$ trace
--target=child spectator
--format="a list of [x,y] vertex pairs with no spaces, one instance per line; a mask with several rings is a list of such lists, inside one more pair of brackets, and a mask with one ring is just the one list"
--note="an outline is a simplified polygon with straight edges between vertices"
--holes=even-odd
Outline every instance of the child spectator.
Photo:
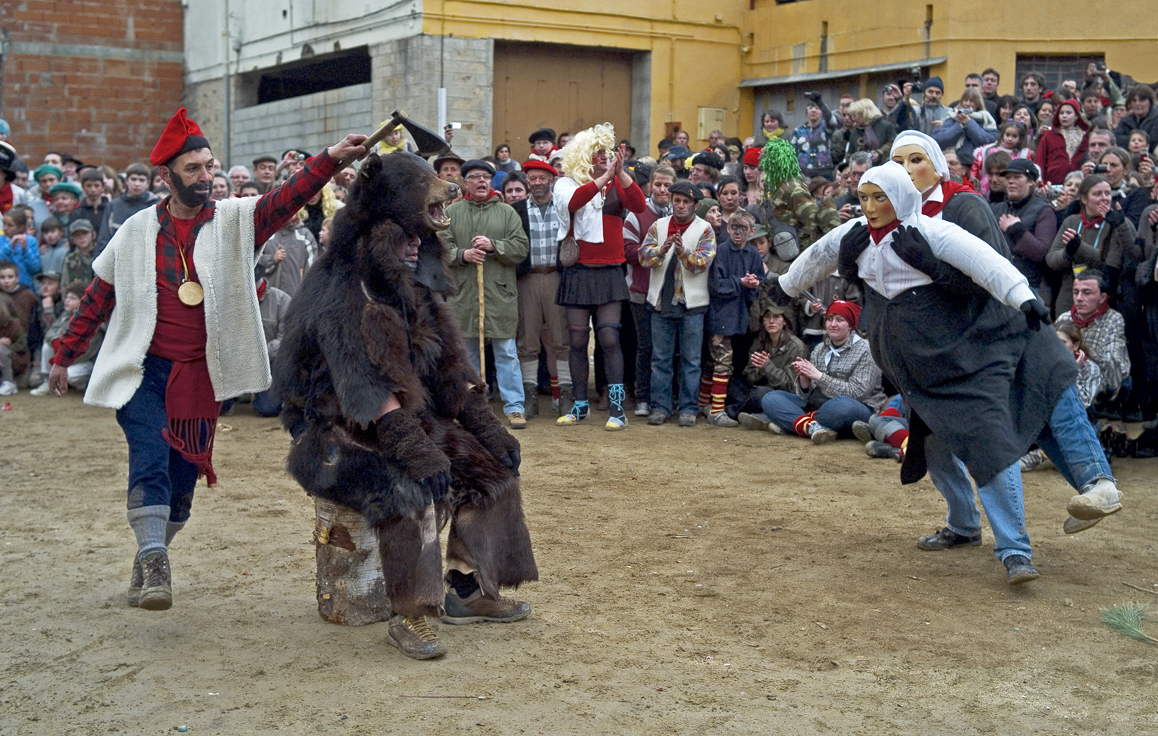
[[98,232],[97,245],[94,251],[98,256],[120,227],[135,213],[159,201],[158,197],[148,190],[151,170],[143,164],[135,163],[127,167],[125,176],[126,188],[124,193],[111,201],[105,211],[105,216],[97,228]]
[[64,308],[60,285],[60,273],[50,271],[44,271],[35,277],[38,282],[41,301],[40,323],[45,330],[52,325],[61,314]]
[[14,262],[18,269],[18,281],[26,286],[31,286],[33,276],[41,270],[40,253],[36,238],[26,234],[29,219],[26,211],[22,208],[14,207],[3,215],[3,236],[0,236],[0,259]]
[[68,239],[64,237],[64,230],[60,221],[54,216],[50,216],[41,224],[39,244],[41,272],[54,272],[58,274],[62,271],[64,260],[69,251]]
[[761,402],[764,396],[773,391],[792,391],[795,386],[796,375],[792,368],[794,362],[807,356],[808,352],[803,342],[793,334],[789,309],[766,302],[761,315],[761,330],[752,346],[748,364],[745,368],[737,392],[735,409],[740,424],[750,429],[768,430],[770,420],[762,411]]
[[75,210],[75,217],[88,219],[95,231],[99,230],[110,200],[105,194],[104,176],[100,169],[94,168],[87,168],[80,174],[80,182],[83,196]]
[[[64,312],[47,331],[39,352],[39,367],[43,375],[47,376],[51,370],[51,363],[61,337],[67,329],[72,317],[79,308],[86,289],[87,284],[79,282],[72,282],[65,288],[64,305]],[[67,368],[67,380],[70,387],[83,391],[86,387],[105,333],[106,326],[102,324],[91,341],[86,351]],[[45,380],[30,392],[33,396],[46,396],[50,394],[49,382]]]
[[[0,396],[9,396],[17,393],[16,378],[27,370],[30,358],[26,338],[26,332],[21,321],[17,316],[18,310],[10,295],[0,290]],[[14,280],[15,265],[3,260],[0,264],[0,288],[5,282],[6,274],[11,273]]]
[[18,267],[12,260],[0,259],[0,293],[6,294],[11,300],[17,316],[21,323],[22,329],[26,334],[34,322],[39,326],[39,317],[38,300],[35,293],[28,287],[20,282],[18,278]]
[[795,433],[817,444],[829,442],[842,433],[851,435],[851,425],[858,420],[865,421],[887,402],[881,388],[881,370],[872,359],[868,342],[854,332],[861,311],[858,305],[843,301],[834,301],[826,313],[827,338],[812,350],[811,360],[799,359],[791,364],[796,376],[794,393],[780,390],[767,393],[761,402],[765,413],[770,419],[769,429],[778,433]]
[[69,227],[69,240],[73,248],[65,257],[62,269],[62,282],[68,284],[77,281],[87,284],[91,282],[94,276],[92,265],[95,255],[95,233],[92,225],[86,218],[78,218]]

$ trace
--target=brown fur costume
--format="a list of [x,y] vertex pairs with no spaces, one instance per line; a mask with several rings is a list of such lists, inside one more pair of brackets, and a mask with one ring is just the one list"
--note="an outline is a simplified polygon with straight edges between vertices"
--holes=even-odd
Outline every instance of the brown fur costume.
[[[485,596],[497,599],[500,586],[515,586],[538,577],[523,513],[518,478],[519,446],[472,387],[481,382],[466,355],[462,337],[442,297],[449,287],[444,265],[444,249],[435,231],[446,227],[440,206],[453,196],[452,186],[436,178],[430,166],[414,155],[399,152],[380,157],[372,153],[361,169],[346,206],[336,217],[331,247],[308,274],[287,315],[288,328],[274,369],[276,391],[283,403],[282,422],[294,438],[287,463],[290,472],[308,493],[357,510],[378,527],[384,573],[394,611],[408,616],[441,614],[443,591],[437,529],[451,521],[446,561],[449,568],[475,573]],[[412,268],[399,257],[401,247],[414,236],[421,238],[417,268]],[[391,394],[402,408],[378,417]],[[449,473],[451,488],[444,496],[438,480]]]

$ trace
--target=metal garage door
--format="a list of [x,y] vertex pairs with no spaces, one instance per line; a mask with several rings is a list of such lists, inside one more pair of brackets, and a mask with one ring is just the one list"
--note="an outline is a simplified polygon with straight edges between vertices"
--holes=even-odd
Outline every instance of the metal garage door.
[[496,42],[494,53],[494,75],[493,148],[504,141],[511,146],[512,157],[522,162],[531,151],[526,137],[537,128],[550,127],[558,133],[578,131],[603,122],[612,122],[619,140],[631,136],[632,53],[607,49],[547,44]]

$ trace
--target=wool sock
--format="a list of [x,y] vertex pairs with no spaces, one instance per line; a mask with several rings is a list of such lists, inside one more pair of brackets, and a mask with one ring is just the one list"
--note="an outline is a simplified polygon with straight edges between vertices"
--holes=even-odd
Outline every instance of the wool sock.
[[550,378],[551,395],[553,400],[560,400],[560,386],[558,376],[554,376]]
[[711,374],[706,373],[702,374],[698,399],[698,407],[702,409],[710,407],[712,402],[712,378]]
[[165,540],[165,546],[167,547],[171,545],[173,539],[179,531],[180,532],[184,527],[187,522],[176,522],[168,521],[166,525]]
[[902,449],[905,445],[909,435],[909,431],[906,429],[902,429],[894,432],[886,437],[885,440],[889,445],[895,448]]
[[127,513],[127,519],[135,534],[138,546],[138,555],[147,551],[155,549],[165,549],[168,523],[170,512],[170,506],[153,505],[129,509]]
[[718,414],[724,411],[726,400],[729,376],[725,375],[712,375],[711,402],[711,414]]
[[885,417],[893,417],[902,418],[903,416],[899,410],[889,407],[880,412],[878,416]]
[[811,436],[812,425],[815,424],[814,416],[815,412],[810,412],[799,417],[793,422],[793,429],[795,433],[802,437],[807,438]]

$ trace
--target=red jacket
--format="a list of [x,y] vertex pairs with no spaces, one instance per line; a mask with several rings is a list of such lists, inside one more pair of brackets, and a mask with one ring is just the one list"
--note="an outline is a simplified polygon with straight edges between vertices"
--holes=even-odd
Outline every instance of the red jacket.
[[[1042,135],[1033,160],[1041,170],[1043,180],[1050,184],[1063,184],[1067,174],[1073,171],[1080,170],[1082,161],[1086,154],[1088,146],[1088,132],[1089,126],[1082,117],[1079,105],[1075,100],[1065,100],[1058,107],[1053,116],[1051,129]],[[1083,136],[1073,156],[1067,156],[1064,137],[1060,134],[1059,112],[1065,104],[1071,106],[1077,115],[1076,125],[1086,132]]]

